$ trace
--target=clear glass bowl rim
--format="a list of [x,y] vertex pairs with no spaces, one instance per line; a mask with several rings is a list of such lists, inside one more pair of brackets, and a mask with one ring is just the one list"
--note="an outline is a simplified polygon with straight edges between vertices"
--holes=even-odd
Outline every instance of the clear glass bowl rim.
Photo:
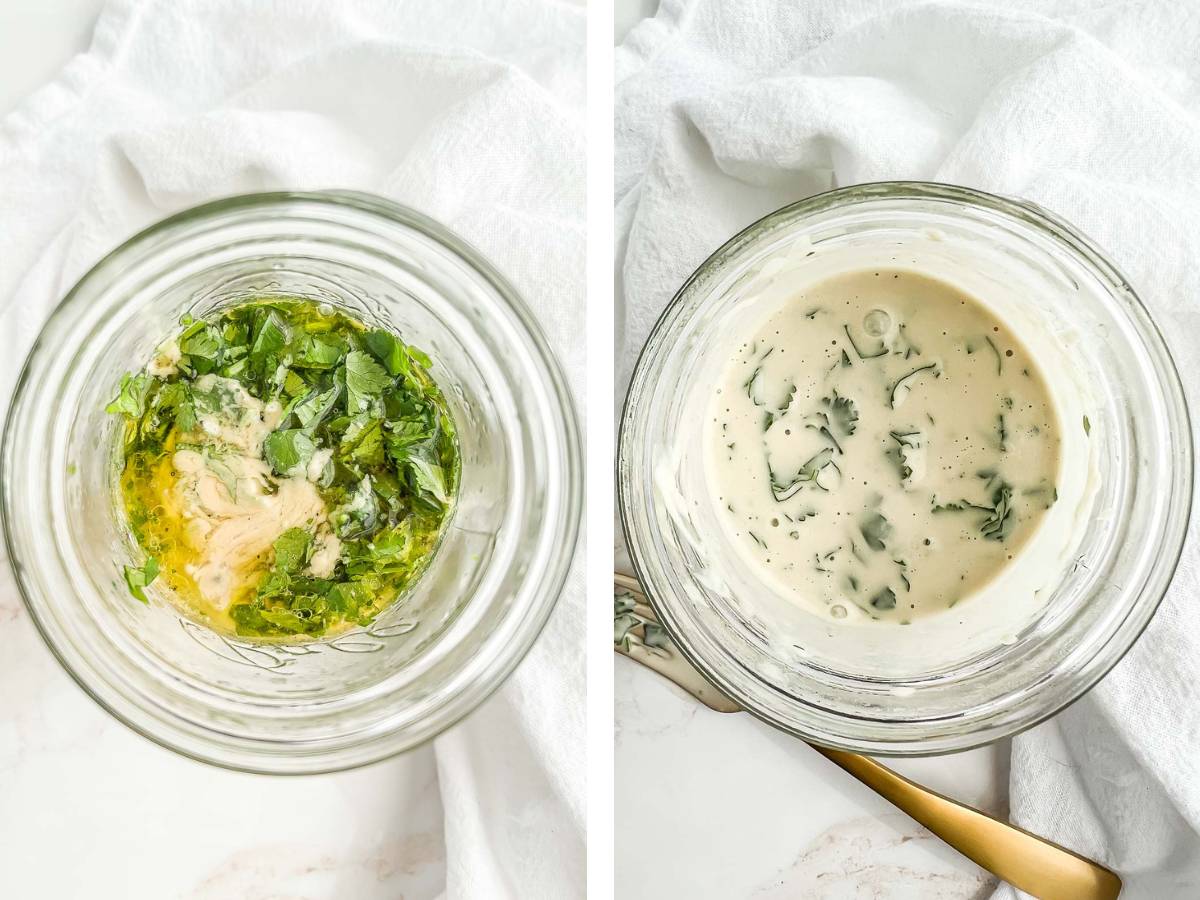
[[[1115,667],[1145,631],[1166,594],[1182,556],[1191,511],[1194,473],[1193,438],[1187,400],[1178,371],[1157,322],[1121,273],[1098,246],[1067,221],[1035,203],[952,184],[927,181],[884,181],[847,185],[807,197],[769,213],[742,229],[709,255],[684,282],[659,315],[639,353],[622,407],[617,444],[617,506],[631,565],[652,608],[681,654],[701,675],[767,725],[808,741],[837,749],[883,756],[925,756],[955,753],[987,745],[1025,731],[1053,717],[1087,693]],[[710,272],[720,267],[764,234],[804,217],[875,199],[932,200],[983,208],[1013,218],[1042,232],[1080,256],[1104,281],[1125,291],[1140,315],[1139,332],[1158,349],[1163,365],[1158,372],[1170,393],[1164,400],[1181,425],[1173,437],[1181,443],[1186,466],[1173,474],[1180,501],[1170,514],[1176,540],[1155,568],[1161,587],[1150,596],[1144,592],[1119,629],[1097,655],[1077,671],[1069,692],[1059,701],[1009,727],[988,726],[977,732],[966,731],[927,747],[916,741],[865,746],[809,734],[776,719],[696,653],[667,604],[655,595],[654,587],[644,576],[648,563],[638,542],[629,487],[633,471],[634,435],[641,423],[633,417],[653,355],[664,351],[665,333],[680,314],[680,309]]]

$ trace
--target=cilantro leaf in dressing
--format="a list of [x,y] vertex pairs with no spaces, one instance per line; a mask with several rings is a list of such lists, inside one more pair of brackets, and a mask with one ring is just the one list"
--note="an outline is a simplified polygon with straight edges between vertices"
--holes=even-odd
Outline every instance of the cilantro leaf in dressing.
[[379,330],[368,331],[364,336],[364,342],[368,348],[384,366],[389,373],[394,376],[402,375],[410,371],[409,358],[404,344],[393,335],[385,331]]
[[306,561],[311,542],[309,534],[301,528],[290,528],[282,533],[275,541],[273,547],[275,555],[274,565],[277,570],[284,573],[296,573]]
[[339,386],[335,385],[328,390],[320,393],[315,392],[296,405],[293,411],[301,427],[309,432],[317,427],[335,411],[341,390]]
[[311,460],[318,446],[304,430],[293,429],[271,432],[264,441],[264,453],[266,461],[270,464],[275,473],[286,476],[298,470],[303,470]]
[[273,363],[276,359],[276,355],[286,346],[288,338],[288,329],[277,311],[270,309],[259,325],[249,353],[251,364],[261,371],[267,368],[274,368]]
[[293,359],[293,363],[296,367],[311,369],[330,369],[336,366],[344,352],[344,347],[324,337],[302,334],[296,343]]
[[369,409],[371,400],[379,398],[384,388],[388,386],[391,380],[386,371],[366,353],[359,351],[353,351],[347,354],[345,364],[345,373],[347,393],[347,411],[351,416]]
[[148,599],[145,594],[143,589],[154,581],[159,573],[159,564],[155,557],[149,556],[141,567],[124,566],[124,574],[125,580],[132,596],[143,603],[148,603]]
[[106,407],[106,412],[113,414],[121,414],[133,418],[139,417],[144,413],[147,395],[154,381],[150,376],[143,374],[134,375],[127,373],[122,376],[118,395]]

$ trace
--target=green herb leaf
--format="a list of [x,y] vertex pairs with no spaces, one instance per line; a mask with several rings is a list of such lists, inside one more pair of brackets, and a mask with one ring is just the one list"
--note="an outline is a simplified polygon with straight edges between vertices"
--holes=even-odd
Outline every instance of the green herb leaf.
[[990,336],[985,336],[985,340],[995,355],[997,366],[997,375],[1001,375],[1003,370],[1003,358],[1001,355],[999,350],[993,341]]
[[886,518],[881,514],[877,512],[871,514],[859,523],[859,527],[865,541],[872,550],[879,551],[886,549],[886,542],[892,534],[892,527]]
[[345,370],[347,393],[347,411],[351,416],[368,410],[372,399],[378,399],[381,393],[391,382],[391,378],[383,368],[366,354],[360,351],[352,351],[346,355]]
[[342,357],[343,347],[329,339],[322,338],[307,334],[302,334],[296,341],[293,360],[293,365],[307,369],[331,369],[336,366]]
[[436,510],[443,508],[449,503],[449,494],[447,474],[437,455],[435,436],[426,432],[417,440],[411,439],[411,432],[402,431],[388,436],[388,452],[400,471],[405,474],[407,483],[417,492],[418,498]]
[[126,372],[122,377],[117,397],[106,406],[106,412],[112,414],[121,414],[133,419],[139,418],[145,413],[147,395],[154,381],[151,376],[143,374],[135,375]]
[[405,349],[406,353],[411,360],[427,371],[432,365],[432,360],[425,352],[416,347],[406,344]]
[[914,369],[893,383],[889,391],[889,402],[892,409],[898,408],[907,397],[911,390],[913,379],[923,372],[933,370],[934,377],[938,377],[940,373],[936,363],[930,363]]
[[932,509],[933,513],[974,511],[986,514],[980,523],[980,533],[986,539],[1002,541],[1009,536],[1016,522],[1012,501],[1013,488],[993,471],[979,472],[980,477],[989,481],[990,497],[990,507],[963,500],[955,503],[933,504]]
[[900,322],[898,325],[891,344],[891,349],[894,354],[903,355],[906,360],[914,355],[920,355],[921,352],[918,347],[913,344],[909,338],[906,329],[906,323]]
[[756,397],[755,386],[757,380],[762,370],[762,366],[760,364],[752,373],[748,380],[742,385],[746,391],[747,397],[753,402],[755,406],[759,406],[764,405],[762,401]]
[[898,465],[902,486],[907,487],[911,485],[914,473],[923,455],[919,453],[923,447],[923,436],[919,430],[904,432],[890,431],[889,435],[897,444],[894,455]]
[[311,627],[308,621],[300,616],[298,612],[284,608],[265,608],[260,611],[261,618],[279,630],[287,633],[300,634],[308,632]]
[[1006,483],[1002,483],[996,489],[992,496],[993,508],[981,526],[981,532],[984,537],[991,540],[1002,541],[1010,534],[1014,523],[1014,516],[1011,503],[1012,497],[1012,487]]
[[264,442],[264,454],[266,460],[277,474],[285,477],[303,470],[308,464],[317,448],[316,442],[305,431],[297,429],[276,430],[269,434]]
[[414,538],[411,518],[406,518],[397,525],[377,533],[368,541],[355,541],[346,545],[346,571],[354,577],[372,573],[392,576],[415,573],[423,561],[429,545],[424,541]]
[[224,383],[214,377],[210,383],[206,382],[207,386],[202,388],[199,381],[191,385],[191,394],[194,412],[197,416],[204,415],[220,415],[226,407],[232,405],[234,395],[232,390]]
[[669,637],[665,629],[659,623],[648,621],[643,622],[643,643],[645,647],[665,649],[669,647],[670,642]]
[[629,648],[629,639],[633,631],[640,623],[640,619],[632,613],[625,612],[614,616],[614,644],[623,645],[627,651]]
[[871,606],[880,610],[894,610],[897,604],[897,599],[893,590],[889,587],[885,587],[873,596],[870,601]]
[[294,527],[284,531],[274,542],[274,565],[276,569],[289,574],[299,571],[306,562],[311,542],[309,534],[305,530]]
[[274,568],[264,576],[256,587],[256,592],[259,597],[272,598],[284,597],[291,589],[292,580],[287,573],[278,568]]
[[341,582],[333,585],[326,597],[330,608],[348,618],[355,618],[361,608],[369,604],[370,596],[365,587],[359,582]]
[[338,536],[344,540],[356,539],[372,532],[376,529],[379,518],[378,500],[373,489],[370,476],[365,476],[360,482],[348,501],[334,510],[330,517]]
[[445,474],[441,466],[435,463],[424,454],[415,454],[409,457],[407,466],[413,485],[427,502],[431,501],[438,506],[444,507],[449,501],[449,495],[447,490]]
[[200,374],[205,374],[212,371],[216,368],[221,357],[222,343],[215,329],[209,328],[202,328],[190,336],[180,341],[180,350],[182,354],[187,356],[193,369]]
[[342,458],[351,458],[354,462],[367,466],[382,466],[385,458],[383,442],[382,423],[380,419],[361,419],[353,423],[344,436],[338,451]]
[[285,376],[283,384],[283,391],[290,397],[297,397],[306,392],[308,385],[296,372],[289,370]]
[[410,369],[408,358],[404,344],[393,335],[385,331],[379,330],[372,330],[363,335],[363,340],[368,349],[376,356],[392,376],[406,374]]
[[190,391],[183,382],[162,382],[156,380],[150,389],[145,403],[146,411],[138,424],[137,433],[133,437],[147,446],[161,447],[174,424],[178,424],[191,410]]
[[821,489],[825,489],[818,480],[826,468],[831,467],[840,474],[840,470],[832,460],[834,449],[827,446],[804,463],[794,478],[788,482],[781,481],[768,462],[768,471],[772,493],[776,502],[782,502],[792,497],[807,484],[812,483]]
[[341,391],[340,387],[336,385],[321,393],[316,393],[297,404],[292,411],[297,418],[303,430],[311,434],[318,427],[333,413],[337,406]]
[[829,397],[824,397],[821,401],[829,411],[829,418],[831,425],[843,438],[851,436],[855,433],[859,416],[854,402],[849,398],[840,396],[835,389]]
[[263,372],[276,367],[278,354],[287,346],[289,330],[287,325],[277,311],[271,310],[262,318],[249,353],[251,363],[257,371]]
[[159,565],[156,557],[148,556],[142,567],[124,566],[124,576],[129,589],[133,597],[143,603],[148,603],[148,599],[145,594],[143,589],[154,581],[159,573]]

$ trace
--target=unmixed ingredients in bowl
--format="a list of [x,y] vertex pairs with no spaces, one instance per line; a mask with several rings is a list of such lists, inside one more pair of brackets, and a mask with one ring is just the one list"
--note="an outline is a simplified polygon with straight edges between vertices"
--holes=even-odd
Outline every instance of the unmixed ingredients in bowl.
[[706,463],[714,501],[736,547],[806,607],[833,619],[908,623],[918,616],[944,611],[969,597],[1009,566],[1056,501],[1060,453],[1060,423],[1043,374],[1016,336],[987,307],[950,284],[909,270],[870,270],[839,274],[814,286],[781,307],[739,346],[718,380],[707,415]]
[[145,587],[159,577],[185,612],[218,630],[268,638],[313,638],[368,624],[421,573],[435,549],[452,504],[460,469],[454,424],[439,389],[427,372],[431,360],[390,331],[370,328],[335,308],[299,298],[260,298],[197,320],[185,316],[180,333],[164,342],[144,372],[126,374],[108,411],[125,418],[120,487],[130,529],[147,557],[141,566],[124,568],[132,595],[145,602]]

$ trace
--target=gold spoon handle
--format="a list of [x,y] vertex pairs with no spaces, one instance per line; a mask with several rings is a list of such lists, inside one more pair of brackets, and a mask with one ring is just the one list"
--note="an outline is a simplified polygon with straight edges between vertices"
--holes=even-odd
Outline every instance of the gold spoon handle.
[[966,857],[1015,887],[1043,900],[1115,900],[1121,892],[1121,879],[1110,870],[1051,842],[943,796],[906,779],[870,758],[849,752],[810,745],[820,753],[918,822]]
[[[1015,887],[1042,900],[1116,900],[1122,889],[1121,879],[1110,870],[1060,846],[923,787],[895,773],[869,757],[809,743],[811,747],[898,808],[973,862]],[[657,626],[656,617],[636,579],[619,573],[615,574],[615,592],[618,598],[615,650],[657,671],[711,708],[720,712],[741,712],[740,707],[705,680],[663,635],[646,634],[646,623]]]

